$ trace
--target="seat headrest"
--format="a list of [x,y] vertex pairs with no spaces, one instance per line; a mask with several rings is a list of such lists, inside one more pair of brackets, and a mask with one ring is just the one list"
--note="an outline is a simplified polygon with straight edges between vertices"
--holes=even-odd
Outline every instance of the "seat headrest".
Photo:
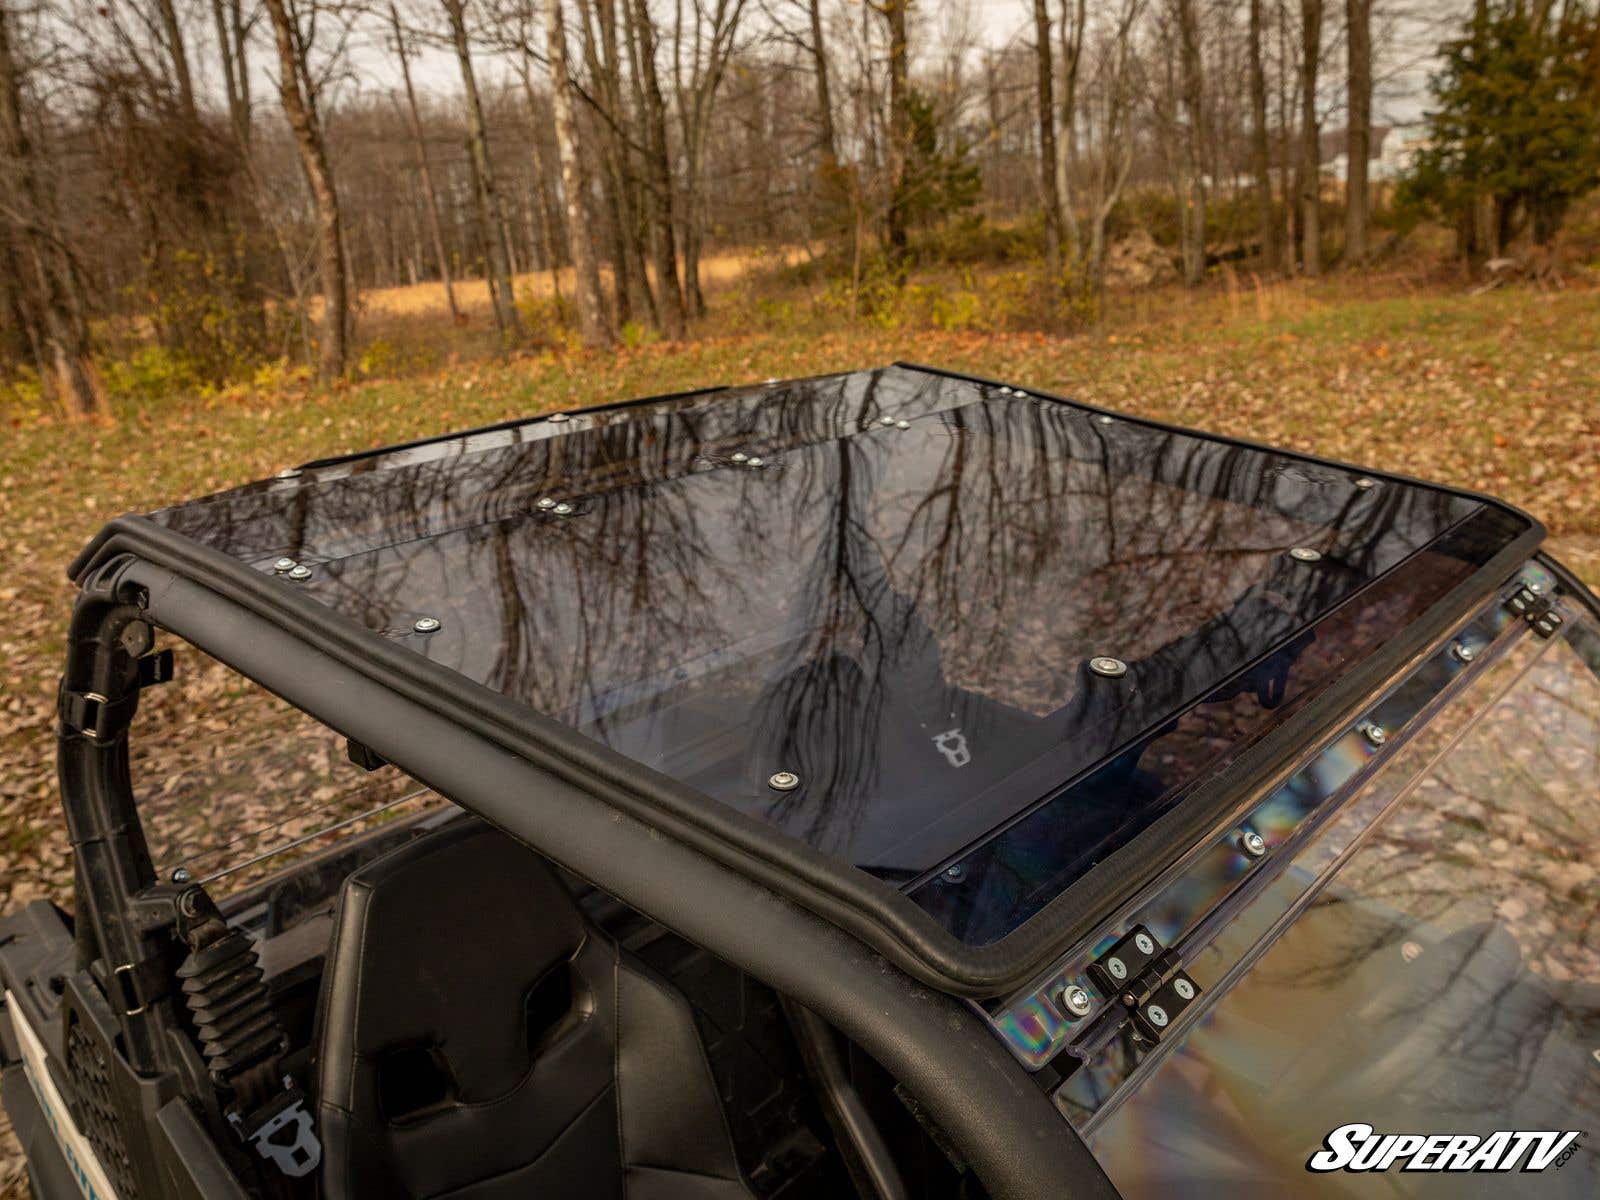
[[[585,941],[587,927],[572,896],[546,861],[508,836],[477,820],[461,820],[392,852],[353,873],[345,883],[325,992],[327,1009],[354,1018],[327,1022],[328,1038],[350,1037],[349,1046],[325,1046],[325,1062],[376,1064],[381,1076],[383,1055],[411,1055],[411,1066],[428,1059],[444,1074],[440,1084],[455,1101],[471,1104],[495,1099],[517,1085],[528,1072],[543,1008],[550,1008],[547,980],[566,988],[567,965]],[[554,1003],[562,1011],[571,999],[565,991]],[[324,1078],[324,1086],[341,1092],[340,1080]],[[327,1097],[348,1107],[349,1095]]]

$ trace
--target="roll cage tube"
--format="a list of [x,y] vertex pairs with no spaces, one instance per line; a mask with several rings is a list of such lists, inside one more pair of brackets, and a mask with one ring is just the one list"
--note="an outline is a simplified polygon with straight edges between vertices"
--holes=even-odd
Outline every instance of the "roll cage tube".
[[783,897],[374,679],[294,633],[193,580],[129,554],[109,560],[95,578],[114,578],[122,595],[146,597],[145,618],[209,654],[330,727],[363,744],[408,774],[685,938],[720,956],[831,1023],[901,1082],[948,1136],[996,1200],[1112,1198],[1118,1194],[1088,1150],[1041,1089],[963,1002],[918,982],[855,937]]

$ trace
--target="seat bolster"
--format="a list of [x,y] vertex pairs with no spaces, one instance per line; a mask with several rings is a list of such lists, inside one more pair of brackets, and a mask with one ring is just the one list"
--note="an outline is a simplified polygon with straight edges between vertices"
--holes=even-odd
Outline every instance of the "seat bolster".
[[[625,956],[619,958],[617,978],[617,1087],[623,1166],[628,1175],[630,1200],[639,1181],[639,1195],[748,1196],[732,1147],[732,1139],[712,1072],[687,1002],[678,993]],[[646,1181],[646,1176],[662,1173],[679,1178],[672,1191],[661,1191],[669,1180]],[[703,1183],[721,1180],[727,1187],[704,1190]]]

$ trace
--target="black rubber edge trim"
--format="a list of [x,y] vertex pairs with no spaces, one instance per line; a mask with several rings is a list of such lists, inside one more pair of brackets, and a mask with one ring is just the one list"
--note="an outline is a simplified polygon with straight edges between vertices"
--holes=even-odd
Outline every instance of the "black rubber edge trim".
[[547,421],[557,411],[568,416],[613,411],[705,396],[728,390],[728,385],[713,385],[708,387],[627,400],[606,402],[579,408],[561,408],[458,431],[373,448],[344,455],[328,456],[296,464],[294,468],[302,470],[347,464],[351,462],[474,436],[507,430]]
[[416,778],[568,869],[815,1012],[858,1044],[926,1105],[997,1198],[1113,1197],[1117,1193],[1070,1125],[968,1006],[913,979],[868,946],[795,902],[606,802],[586,785],[529,761],[440,707],[431,695],[413,695],[294,629],[235,603],[209,586],[147,561],[129,559],[119,568],[119,586],[146,592],[150,620],[224,661],[328,725],[369,745]]
[[[1106,914],[1112,897],[1127,894],[1160,871],[1179,826],[1157,822],[1005,938],[985,947],[960,942],[901,892],[745,815],[708,802],[700,793],[400,646],[230,557],[175,533],[146,518],[129,515],[114,520],[81,552],[68,571],[74,579],[118,553],[129,553],[197,581],[401,694],[406,695],[539,767],[813,911],[876,948],[908,973],[946,991],[983,999],[1016,990]],[[1279,731],[1248,751],[1214,787],[1232,796],[1242,795],[1248,779],[1265,778],[1282,758],[1340,716],[1351,699],[1371,689],[1410,657],[1408,646],[1424,644],[1490,593],[1543,539],[1543,527],[1530,517],[1487,497],[1461,493],[1515,514],[1531,527],[1417,620],[1404,638],[1391,641]],[[224,645],[216,657],[237,666],[236,646]],[[1254,449],[1306,458],[1240,441]],[[474,809],[471,792],[458,799]],[[1203,805],[1209,815],[1221,803]],[[1162,426],[1192,436],[1209,436]]]

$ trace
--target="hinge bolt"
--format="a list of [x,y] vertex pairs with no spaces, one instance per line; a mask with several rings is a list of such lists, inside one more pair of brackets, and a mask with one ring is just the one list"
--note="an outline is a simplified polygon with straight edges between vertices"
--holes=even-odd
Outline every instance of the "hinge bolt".
[[1087,990],[1080,985],[1072,984],[1064,988],[1058,996],[1058,1005],[1063,1014],[1071,1018],[1083,1018],[1091,1012],[1093,1005],[1092,998]]
[[1241,846],[1250,857],[1258,858],[1266,854],[1267,846],[1264,838],[1257,832],[1252,830],[1243,834],[1241,838]]
[[1451,646],[1451,654],[1459,663],[1470,664],[1476,658],[1476,651],[1471,645],[1463,641],[1458,641]]
[[1388,735],[1386,730],[1382,726],[1369,722],[1362,730],[1366,739],[1373,747],[1380,747],[1386,743]]

